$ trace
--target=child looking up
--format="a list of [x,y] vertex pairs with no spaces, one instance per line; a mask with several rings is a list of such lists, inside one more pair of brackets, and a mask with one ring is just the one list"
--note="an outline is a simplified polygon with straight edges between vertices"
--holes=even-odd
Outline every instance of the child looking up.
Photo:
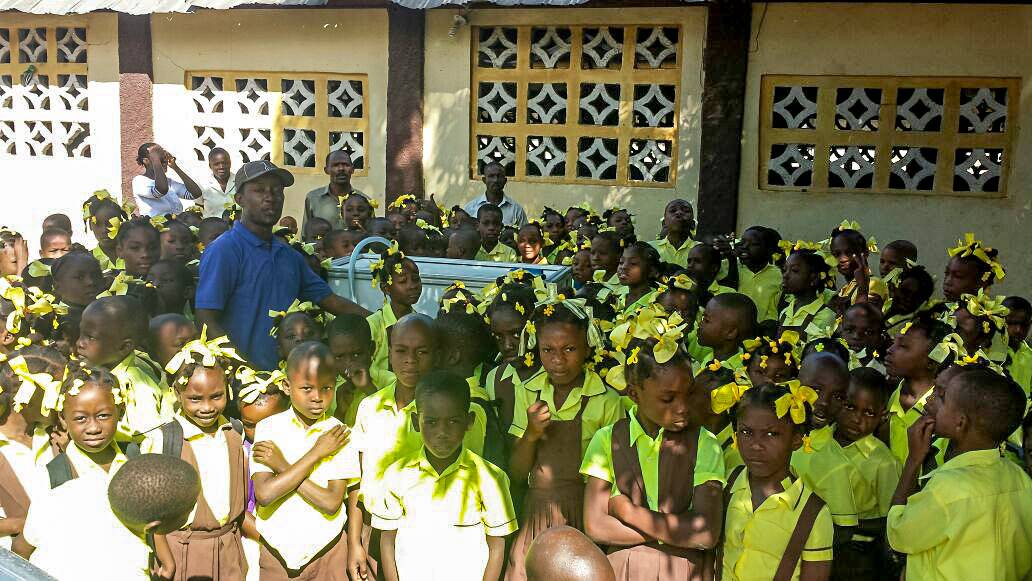
[[602,232],[593,237],[590,243],[591,266],[594,271],[602,271],[601,282],[616,283],[615,279],[624,248],[622,240],[613,232]]
[[879,273],[882,278],[887,277],[893,270],[906,268],[911,263],[916,263],[918,256],[918,250],[915,244],[907,240],[896,240],[884,246],[881,251],[879,262]]
[[65,255],[72,250],[72,241],[70,232],[58,229],[48,229],[43,231],[40,238],[40,258],[45,259],[55,259]]
[[153,360],[164,368],[179,351],[190,341],[198,337],[198,333],[194,323],[181,314],[169,313],[156,316],[150,320],[146,344],[146,350]]
[[109,368],[127,394],[126,408],[118,423],[118,441],[127,442],[165,423],[170,419],[173,397],[160,370],[138,354],[136,347],[142,347],[147,331],[144,318],[139,316],[142,306],[137,299],[126,296],[114,296],[99,299],[87,306],[82,315],[79,338],[76,344],[76,352],[91,365]]
[[194,295],[194,276],[181,260],[173,259],[161,259],[154,263],[148,271],[146,278],[156,289],[158,314],[172,313],[183,314],[189,317],[193,317],[193,310],[189,304]]
[[581,305],[583,300],[558,297],[539,303],[528,327],[528,339],[534,339],[526,348],[535,348],[544,370],[517,388],[513,422],[508,433],[516,438],[512,451],[509,472],[513,482],[529,482],[520,531],[511,549],[506,580],[525,580],[524,558],[527,548],[537,535],[549,527],[566,524],[582,528],[584,486],[578,472],[580,458],[595,432],[619,419],[623,412],[618,394],[604,385],[599,375],[584,366],[592,356],[591,351],[601,347],[602,339],[590,316]]
[[610,548],[609,558],[619,579],[649,579],[664,580],[700,578],[712,573],[712,556],[708,552],[718,544],[723,526],[721,492],[725,480],[722,452],[715,436],[692,421],[689,402],[694,390],[691,360],[682,346],[671,354],[659,346],[658,338],[631,340],[626,368],[627,394],[635,404],[623,419],[598,431],[591,440],[579,471],[586,476],[584,529],[593,540]]
[[757,306],[759,322],[778,319],[778,307],[781,297],[782,275],[779,268],[773,263],[775,254],[779,252],[778,247],[781,237],[775,230],[762,226],[752,226],[744,231],[739,242],[735,246],[738,262],[738,291],[752,299]]
[[789,388],[767,384],[746,390],[734,411],[736,441],[745,465],[745,470],[732,475],[727,483],[730,493],[724,525],[722,580],[768,579],[773,571],[776,579],[826,580],[831,573],[834,529],[830,511],[813,489],[791,471],[790,462],[794,452],[801,448],[808,429],[809,403],[814,396],[803,386]]
[[381,388],[372,381],[369,371],[374,347],[369,326],[365,319],[356,314],[345,314],[334,319],[327,327],[327,343],[334,358],[338,378],[334,416],[346,425],[354,426],[360,402],[367,396]]
[[51,265],[51,274],[54,284],[54,294],[62,302],[70,306],[83,308],[94,300],[104,287],[104,280],[100,265],[92,255],[83,251],[73,251],[54,261]]
[[517,233],[516,240],[517,253],[520,262],[526,264],[547,264],[548,262],[543,253],[544,241],[543,232],[541,226],[536,223],[529,223],[520,227]]
[[223,415],[231,395],[226,381],[234,366],[242,362],[225,337],[207,340],[204,328],[200,338],[187,343],[167,365],[179,410],[169,422],[146,434],[140,451],[147,454],[164,454],[184,460],[203,476],[195,510],[184,528],[167,534],[165,538],[172,550],[177,580],[184,581],[197,578],[226,579],[242,579],[247,569],[241,542],[241,530],[248,496],[249,472],[241,435],[243,429]]
[[98,244],[92,252],[104,271],[124,269],[124,262],[117,256],[115,237],[111,229],[129,218],[106,190],[101,190],[96,192],[83,203],[83,215],[86,225],[92,233]]
[[382,531],[381,548],[384,576],[388,581],[443,578],[469,581],[498,580],[504,564],[505,538],[517,529],[517,522],[509,492],[509,480],[503,471],[465,447],[462,441],[473,423],[468,385],[463,377],[443,370],[423,376],[417,384],[412,422],[422,436],[423,448],[403,456],[389,467],[384,475],[382,500],[373,509],[372,525]]
[[385,303],[383,307],[367,317],[375,346],[372,365],[370,370],[374,384],[385,385],[390,382],[388,359],[390,329],[399,319],[412,312],[422,293],[422,285],[418,268],[414,262],[398,249],[398,244],[394,245],[380,254],[380,260],[371,266],[374,282],[385,295]]
[[964,238],[958,241],[958,246],[947,250],[950,258],[946,266],[942,286],[946,301],[953,302],[959,301],[964,294],[978,295],[979,289],[988,288],[1005,277],[1005,271],[998,259],[998,250],[987,246],[980,240],[975,239],[973,233],[967,233]]
[[[822,257],[812,250],[801,248],[790,253],[786,262],[783,278],[783,291],[788,298],[788,304],[779,315],[779,333],[789,329],[798,333],[805,344],[811,335],[828,335],[834,326],[837,313],[826,305],[835,294],[826,287],[830,281],[828,266]],[[800,243],[796,243],[795,247],[799,248]]]
[[656,287],[660,275],[661,265],[658,250],[644,242],[634,242],[625,249],[620,259],[617,271],[617,276],[621,285],[626,288],[626,295],[621,288],[623,312],[632,312],[636,309],[654,302],[657,296]]
[[887,570],[890,565],[882,562],[880,555],[885,532],[885,521],[900,474],[900,465],[886,445],[873,434],[887,416],[886,404],[890,391],[885,377],[875,369],[857,368],[850,372],[849,388],[834,431],[835,440],[842,446],[846,456],[857,469],[860,477],[854,484],[853,493],[859,515],[859,527],[851,542],[843,544],[836,555],[836,572],[855,579],[869,579],[878,577],[878,572]]
[[1028,344],[1027,339],[1032,322],[1032,306],[1027,299],[1017,296],[1011,296],[1003,301],[1003,305],[1009,309],[1006,319],[1008,340],[1008,370],[1012,377],[1027,394],[1032,388],[1032,348]]
[[687,266],[687,260],[688,252],[698,243],[694,238],[695,224],[693,207],[688,201],[681,199],[674,199],[667,203],[662,222],[666,233],[664,238],[648,242],[658,249],[663,262],[675,264],[683,268]]
[[480,206],[477,211],[478,230],[481,237],[481,247],[476,256],[476,260],[485,261],[514,263],[518,261],[516,254],[513,249],[501,243],[500,238],[502,227],[502,211],[498,206],[489,203]]
[[[998,447],[1020,424],[1026,401],[1023,392],[1013,381],[987,369],[973,369],[955,374],[945,385],[936,389],[940,402],[933,415],[921,417],[909,431],[909,451],[887,520],[887,536],[893,549],[906,555],[906,578],[911,579],[943,578],[956,579],[1026,579],[1032,570],[1032,482],[1016,464],[1001,456]],[[950,439],[956,454],[932,473],[919,492],[917,479],[934,435]]]
[[348,483],[359,477],[358,460],[353,445],[348,445],[349,429],[327,413],[334,398],[335,370],[331,353],[327,347],[313,341],[296,346],[286,362],[291,409],[262,420],[256,427],[250,468],[258,504],[256,526],[261,538],[261,579],[301,578],[334,581],[347,581],[347,544],[342,535],[348,516],[344,503]]
[[118,227],[115,237],[115,254],[124,262],[126,274],[138,278],[144,278],[152,264],[158,260],[160,252],[160,236],[158,231],[147,218],[139,217],[125,222]]

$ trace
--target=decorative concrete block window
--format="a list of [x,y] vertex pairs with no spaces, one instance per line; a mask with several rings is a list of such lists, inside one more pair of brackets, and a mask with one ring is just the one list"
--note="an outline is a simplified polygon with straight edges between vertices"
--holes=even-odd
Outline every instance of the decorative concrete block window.
[[675,183],[681,67],[680,27],[674,25],[593,26],[501,26],[473,28],[470,174],[476,179],[489,162],[502,163],[511,179],[536,182],[672,187]]
[[0,158],[87,158],[91,157],[88,88],[87,27],[0,27]]
[[759,184],[762,190],[1005,197],[1006,179],[1011,156],[1020,90],[1020,79],[1008,78],[785,76],[764,75],[761,85]]
[[350,153],[358,176],[367,175],[369,161],[367,157],[368,113],[364,99],[367,89],[367,76],[347,74],[243,72],[235,71],[189,71],[185,81],[193,102],[192,125],[195,137],[193,150],[198,161],[204,161],[212,148],[221,147],[229,152],[235,165],[263,158],[298,173],[322,174],[325,156],[332,151],[345,150]]

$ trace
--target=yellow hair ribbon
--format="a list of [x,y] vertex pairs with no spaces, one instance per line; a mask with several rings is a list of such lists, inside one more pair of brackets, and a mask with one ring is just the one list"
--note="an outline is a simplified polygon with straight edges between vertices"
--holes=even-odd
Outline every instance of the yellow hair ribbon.
[[207,325],[202,327],[200,338],[187,342],[165,367],[166,371],[171,374],[178,372],[184,365],[194,362],[198,362],[205,367],[213,367],[217,364],[219,359],[229,359],[242,362],[244,361],[234,348],[229,347],[229,339],[226,335],[209,340],[207,338]]
[[719,414],[725,412],[734,406],[739,402],[746,391],[752,387],[748,384],[735,382],[731,382],[716,389],[711,392],[711,406],[713,412]]
[[236,376],[241,385],[238,394],[241,402],[245,404],[253,404],[261,394],[266,394],[271,386],[284,391],[286,376],[280,369],[270,372],[258,371],[246,366],[238,368]]
[[808,405],[812,408],[813,404],[817,401],[818,395],[812,388],[803,385],[796,380],[786,383],[789,392],[779,398],[775,402],[775,407],[776,415],[780,418],[789,413],[794,424],[801,424],[805,422],[806,418],[806,406]]

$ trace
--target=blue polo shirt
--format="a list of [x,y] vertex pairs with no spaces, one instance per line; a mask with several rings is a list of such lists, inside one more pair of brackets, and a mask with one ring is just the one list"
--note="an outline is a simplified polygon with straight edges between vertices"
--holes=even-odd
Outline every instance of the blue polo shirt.
[[328,285],[312,271],[301,254],[275,237],[269,242],[261,240],[238,222],[231,229],[219,237],[203,252],[199,269],[199,280],[196,292],[196,308],[222,311],[220,323],[244,357],[258,367],[265,370],[276,369],[278,362],[277,345],[274,337],[269,335],[273,325],[268,310],[286,310],[295,299],[319,303],[332,293]]

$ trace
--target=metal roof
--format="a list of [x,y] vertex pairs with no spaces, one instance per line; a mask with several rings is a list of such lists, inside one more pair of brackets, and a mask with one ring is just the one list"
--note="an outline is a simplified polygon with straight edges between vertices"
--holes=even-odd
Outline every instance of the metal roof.
[[[243,5],[292,6],[325,6],[328,0],[151,0],[147,1],[133,0],[0,0],[0,11],[17,11],[38,14],[79,14],[104,10],[135,14],[188,12],[194,9],[228,9]],[[584,3],[588,0],[485,0],[489,3],[504,6],[570,6]],[[411,9],[429,9],[447,5],[462,6],[470,4],[471,0],[390,0],[396,4]]]

